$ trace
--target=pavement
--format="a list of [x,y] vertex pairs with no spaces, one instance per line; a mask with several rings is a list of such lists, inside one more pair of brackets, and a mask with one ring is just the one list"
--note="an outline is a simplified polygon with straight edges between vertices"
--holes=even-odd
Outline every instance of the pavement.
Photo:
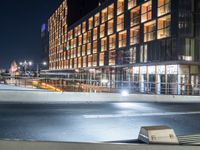
[[44,90],[33,88],[22,87],[11,85],[0,84],[0,91],[44,91]]
[[126,140],[137,139],[139,131],[141,126],[163,125],[167,125],[173,128],[178,136],[196,134],[200,133],[200,104],[186,103],[188,104],[156,103],[127,103],[122,103],[77,104],[13,104],[0,104],[0,139],[9,139],[45,141],[56,141],[79,142],[93,142]]

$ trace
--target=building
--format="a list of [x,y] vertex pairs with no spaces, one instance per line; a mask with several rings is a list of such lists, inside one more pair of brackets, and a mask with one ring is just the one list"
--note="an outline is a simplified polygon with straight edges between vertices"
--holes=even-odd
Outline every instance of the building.
[[[42,53],[42,62],[47,62],[45,63],[49,62],[49,56],[48,58],[49,54],[49,36],[47,24],[43,23],[45,24],[42,24],[41,29],[41,39]],[[47,66],[44,67],[43,65],[43,69],[48,69],[46,68]]]
[[78,73],[77,78],[87,78],[97,82],[89,84],[114,88],[128,88],[134,91],[145,93],[168,94],[193,94],[200,83],[200,21],[200,0],[106,0],[105,2],[101,1],[100,5],[82,18],[69,26],[66,20],[67,16],[66,11],[66,0],[49,20],[50,44],[50,61],[49,68],[51,71],[66,70],[73,70]]

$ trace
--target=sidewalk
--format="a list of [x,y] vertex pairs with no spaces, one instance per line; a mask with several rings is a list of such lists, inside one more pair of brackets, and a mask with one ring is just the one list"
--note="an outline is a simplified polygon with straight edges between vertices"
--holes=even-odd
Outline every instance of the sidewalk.
[[43,91],[39,89],[27,88],[21,87],[9,85],[0,84],[0,91],[6,90],[9,91]]
[[[42,90],[20,88],[16,87],[4,86],[0,86],[1,87],[0,94],[0,102],[7,103],[7,102],[12,103],[26,103],[53,104],[61,104],[82,103],[101,103],[122,102],[149,102],[170,103],[200,103],[200,96],[186,96],[164,95],[156,95],[136,94],[132,94],[124,96],[122,94],[118,93],[87,93],[63,92],[50,92]],[[3,90],[1,89],[4,88]]]

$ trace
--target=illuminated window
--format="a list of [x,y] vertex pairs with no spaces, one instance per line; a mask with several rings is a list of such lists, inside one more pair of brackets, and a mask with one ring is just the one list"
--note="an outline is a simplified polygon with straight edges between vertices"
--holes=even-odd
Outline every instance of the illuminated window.
[[81,55],[81,47],[78,47],[77,54],[78,57],[82,56]]
[[74,58],[77,57],[77,50],[78,49],[74,48]]
[[77,28],[77,32],[79,36],[81,33],[81,26],[80,24]]
[[119,37],[118,40],[119,38],[118,45],[119,48],[126,47],[126,45],[127,37],[126,39],[127,35],[126,31],[121,32],[119,33]]
[[170,36],[171,32],[170,31],[171,17],[170,15],[163,17],[158,19],[158,25],[157,38],[160,39],[165,38]]
[[70,68],[73,68],[73,59],[70,59]]
[[74,51],[75,50],[71,49],[71,58],[74,58]]
[[115,65],[116,63],[116,51],[110,51],[109,54],[109,65]]
[[101,51],[106,51],[107,49],[107,38],[103,38],[102,40],[101,38]]
[[144,42],[146,42],[151,41],[156,39],[156,21],[152,21],[150,22],[149,22],[145,24],[144,25]]
[[94,23],[95,27],[99,25],[100,21],[100,17],[99,13],[95,15],[95,18]]
[[86,31],[86,22],[83,22],[82,25],[82,33],[85,33]]
[[140,23],[140,7],[138,7],[136,8],[131,10],[130,13],[130,20],[131,26],[132,26],[136,25]]
[[96,53],[97,53],[97,41],[94,41],[93,44],[93,54]]
[[99,62],[99,66],[104,66],[104,52],[102,53],[100,53],[99,58],[100,56]]
[[105,24],[102,24],[100,27],[100,38],[104,37],[105,35]]
[[117,17],[117,31],[125,30],[124,29],[124,15],[121,15]]
[[130,9],[136,6],[137,4],[137,0],[128,0],[128,9]]
[[87,33],[84,33],[83,38],[83,44],[86,44],[87,42]]
[[93,63],[92,59],[92,55],[89,55],[88,58],[88,67],[91,67],[92,65],[92,61]]
[[97,54],[93,54],[93,66],[97,66]]
[[158,16],[161,16],[166,14],[170,12],[171,12],[171,0],[158,0]]
[[73,41],[73,47],[74,49],[77,45],[77,41],[76,37]]
[[114,4],[111,4],[108,8],[108,20],[112,19],[114,15]]
[[87,67],[87,57],[85,55],[83,58],[83,67]]
[[116,35],[111,35],[109,38],[109,50],[112,50],[116,48]]
[[97,40],[98,36],[98,28],[94,28],[93,33],[93,40]]
[[88,31],[87,36],[87,44],[89,41],[90,43],[92,39],[90,38],[92,38],[91,35],[91,31]]
[[88,28],[89,30],[93,28],[93,18],[92,16],[89,20],[89,27]]
[[117,15],[122,14],[124,11],[124,0],[117,0]]
[[82,44],[82,36],[81,34],[78,38],[78,45],[81,46]]
[[79,57],[78,60],[78,68],[81,68],[82,66],[82,57]]
[[90,55],[91,53],[91,43],[88,43],[87,46],[87,55]]
[[147,2],[142,5],[142,15],[141,22],[145,22],[152,19],[152,1],[151,0]]
[[74,61],[74,68],[75,68],[79,67],[76,65],[78,65],[77,60],[77,58],[75,58]]
[[136,47],[132,47],[134,48],[130,48],[130,64],[136,63]]
[[108,23],[108,35],[112,34],[114,31],[114,21],[112,20],[111,19]]
[[130,45],[138,44],[139,43],[140,33],[140,27],[139,26],[137,27],[131,28],[130,31]]
[[102,15],[101,18],[101,20],[102,18],[101,23],[103,23],[107,21],[108,14],[107,13],[107,8],[106,8],[102,10],[101,15]]
[[72,30],[68,32],[68,38],[70,41],[73,37],[73,31]]
[[86,45],[83,45],[82,48],[82,56],[85,56],[86,54]]

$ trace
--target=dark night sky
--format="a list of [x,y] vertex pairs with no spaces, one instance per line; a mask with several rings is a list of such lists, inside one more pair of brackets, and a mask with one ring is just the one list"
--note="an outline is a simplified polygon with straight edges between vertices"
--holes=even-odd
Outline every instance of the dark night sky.
[[1,0],[0,5],[0,48],[0,68],[10,66],[10,62],[14,60],[19,61],[26,59],[39,62],[42,54],[40,30],[42,24],[47,21],[49,17],[57,7],[63,0]]

